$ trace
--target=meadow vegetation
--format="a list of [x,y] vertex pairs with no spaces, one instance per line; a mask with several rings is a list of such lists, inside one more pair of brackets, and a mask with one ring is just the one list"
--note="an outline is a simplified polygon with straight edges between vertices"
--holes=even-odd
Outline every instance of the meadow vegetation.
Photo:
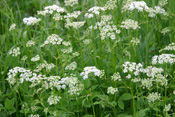
[[0,94],[0,117],[94,117],[175,117],[175,21],[175,0],[86,0],[1,0],[0,3]]

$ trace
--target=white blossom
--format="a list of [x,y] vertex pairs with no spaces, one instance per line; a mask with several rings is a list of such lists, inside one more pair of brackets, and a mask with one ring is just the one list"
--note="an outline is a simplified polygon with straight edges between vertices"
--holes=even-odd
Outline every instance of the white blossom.
[[38,19],[35,17],[27,17],[29,18],[24,18],[23,20],[24,24],[29,25],[34,25],[42,20],[39,18]]
[[14,57],[18,57],[16,56],[20,55],[20,48],[18,47],[14,48],[8,53]]
[[15,30],[16,26],[16,24],[14,23],[10,26],[9,31]]

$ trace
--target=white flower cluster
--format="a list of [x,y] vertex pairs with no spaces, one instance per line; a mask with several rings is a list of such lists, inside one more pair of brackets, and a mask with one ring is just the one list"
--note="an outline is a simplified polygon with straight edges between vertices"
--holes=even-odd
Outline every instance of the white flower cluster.
[[72,47],[67,47],[66,49],[62,49],[60,50],[64,53],[68,53],[66,54],[72,53],[73,49]]
[[87,79],[88,77],[89,72],[90,73],[94,73],[94,75],[99,77],[101,73],[101,71],[94,66],[89,66],[91,67],[85,67],[83,71],[84,72],[81,72],[80,76],[83,76],[83,79]]
[[40,56],[38,55],[37,55],[31,58],[32,63],[33,62],[39,61],[40,60]]
[[133,46],[136,45],[138,45],[140,42],[141,41],[137,38],[132,38],[131,43]]
[[149,91],[150,89],[153,85],[153,79],[151,78],[152,79],[148,78],[143,78],[145,79],[141,79],[141,83],[144,90],[146,87]]
[[8,53],[11,55],[15,57],[18,57],[16,56],[20,55],[20,48],[18,47],[14,48]]
[[28,57],[25,55],[21,58],[22,61],[26,61]]
[[111,85],[109,88],[108,86],[107,93],[110,94],[114,95],[114,93],[118,92],[118,88],[113,88]]
[[149,17],[154,17],[158,14],[161,14],[166,16],[167,14],[165,10],[159,6],[155,6],[154,8],[148,8],[150,9],[146,12],[149,12]]
[[160,64],[167,63],[171,64],[175,63],[175,55],[171,54],[163,54],[159,55],[156,55],[152,57],[152,62],[153,66],[155,64]]
[[127,63],[126,61],[123,65],[124,69],[123,72],[125,73],[130,72],[134,72],[134,75],[137,76],[138,76],[140,72],[143,72],[144,68],[143,70],[143,65],[141,63],[137,64],[136,63],[127,61]]
[[48,6],[44,8],[44,11],[37,11],[38,16],[39,15],[43,15],[44,17],[47,13],[52,14],[53,14],[54,11],[58,12],[56,13],[61,13],[65,12],[64,8],[61,8],[61,7],[54,4],[55,5]]
[[168,84],[168,80],[165,78],[166,77],[161,74],[157,74],[156,76],[155,74],[155,79],[153,80],[162,86],[167,86]]
[[128,0],[124,6],[123,5],[122,12],[127,11],[134,11],[132,10],[136,9],[140,12],[141,12],[145,11],[149,13],[149,17],[155,17],[156,14],[160,14],[167,15],[167,14],[164,9],[160,7],[161,5],[165,4],[163,3],[159,6],[155,6],[154,8],[149,8],[145,2],[144,1],[140,1]]
[[28,116],[31,117],[40,117],[39,114],[34,114],[36,115],[32,114]]
[[59,96],[52,95],[48,98],[47,103],[48,101],[49,105],[56,104],[60,101],[61,97]]
[[71,54],[73,55],[71,56],[76,57],[80,55],[78,52],[75,52]]
[[59,21],[63,19],[63,18],[60,13],[55,13],[53,17],[54,20]]
[[162,28],[161,33],[164,35],[172,30],[168,27],[167,27],[163,29]]
[[37,68],[32,71],[39,72],[44,68],[46,68],[46,71],[49,72],[51,72],[49,71],[55,67],[56,66],[52,63],[48,64],[44,59],[44,63],[41,63],[36,67]]
[[80,91],[82,91],[84,87],[85,86],[81,83],[80,82],[76,76],[72,74],[71,75],[71,76],[65,78],[66,84],[67,84],[69,88],[68,93],[70,93],[72,95],[79,95],[80,93]]
[[95,6],[91,8],[87,11],[89,12],[85,14],[85,18],[90,18],[94,17],[94,14],[97,15],[101,14],[100,13],[100,11],[105,11],[105,9],[106,8],[102,7]]
[[143,12],[143,10],[148,10],[149,8],[145,2],[143,1],[134,1],[129,4],[125,4],[127,5],[123,8],[123,11],[128,10],[133,11],[131,10],[137,9],[139,12]]
[[83,43],[86,45],[90,44],[92,41],[91,39],[86,39],[82,41],[84,42]]
[[171,106],[170,102],[167,106],[166,104],[163,111],[167,112],[170,111],[171,107]]
[[116,3],[118,2],[115,0],[108,0],[105,5],[104,8],[106,10],[111,10],[117,7]]
[[14,84],[19,82],[19,80],[16,79],[16,75],[19,73],[21,73],[19,77],[20,79],[20,82],[23,83],[24,79],[30,79],[28,78],[32,76],[32,72],[30,70],[26,70],[25,68],[20,67],[16,67],[14,68],[9,70],[8,75],[7,73],[8,76],[6,80],[12,85],[14,85]]
[[78,0],[64,0],[65,6],[69,6],[73,7],[74,5],[78,4]]
[[119,27],[127,29],[131,29],[135,30],[140,28],[137,21],[135,21],[131,19],[127,19],[120,24],[123,24]]
[[63,40],[63,39],[58,36],[60,35],[54,34],[53,34],[48,37],[47,38],[45,42],[44,41],[44,45],[43,43],[40,47],[43,47],[48,44],[57,45],[55,44],[60,45]]
[[66,70],[75,70],[77,67],[77,63],[76,62],[72,62],[72,63],[66,66],[65,69]]
[[26,47],[30,47],[34,45],[35,45],[35,41],[31,40],[30,40],[26,43]]
[[147,97],[148,102],[152,103],[150,102],[155,102],[156,100],[160,100],[161,97],[159,93],[155,92],[150,93]]
[[168,0],[160,0],[158,4],[159,6],[163,7],[168,4]]
[[46,89],[50,89],[53,90],[54,88],[58,89],[58,90],[62,88],[65,89],[65,86],[60,85],[60,83],[61,79],[60,81],[61,77],[59,76],[50,76],[44,79],[42,80],[44,80],[42,84],[42,87]]
[[93,27],[89,27],[92,28],[97,29],[97,27],[100,31],[100,35],[102,40],[106,39],[104,38],[109,38],[113,40],[116,39],[116,34],[119,34],[120,32],[121,31],[117,29],[116,25],[112,24],[114,23],[110,21],[112,18],[112,16],[110,15],[105,15],[101,16],[101,22],[97,22],[95,26]]
[[10,26],[9,31],[15,30],[16,26],[16,24],[14,23]]
[[65,46],[71,46],[71,42],[69,41],[64,41],[61,43]]
[[24,24],[29,25],[35,25],[37,23],[41,21],[41,19],[39,17],[38,19],[35,17],[31,17],[27,18],[24,18],[23,20]]
[[75,11],[71,13],[66,13],[68,14],[63,17],[65,18],[68,23],[69,21],[70,23],[71,19],[76,18],[74,19],[78,18],[78,17],[81,13],[81,11]]
[[164,72],[163,68],[159,68],[151,66],[148,66],[148,67],[142,70],[142,72],[146,74],[148,77],[155,78],[156,75],[159,74],[163,73]]
[[164,48],[159,51],[160,52],[168,50],[169,52],[169,50],[174,51],[175,51],[175,43],[172,43],[170,44]]
[[114,73],[112,77],[111,75],[111,79],[114,81],[121,81],[121,77],[119,72],[115,73]]
[[72,27],[76,29],[78,29],[82,27],[82,25],[83,27],[86,21],[76,21],[74,22],[67,22],[65,26],[67,28]]

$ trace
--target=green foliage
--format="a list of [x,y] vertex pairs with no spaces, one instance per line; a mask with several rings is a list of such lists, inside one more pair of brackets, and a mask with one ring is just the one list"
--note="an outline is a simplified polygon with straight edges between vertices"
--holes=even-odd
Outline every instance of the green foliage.
[[[150,9],[143,8],[140,12],[138,9],[131,9],[126,5],[129,0],[77,0],[78,3],[65,3],[72,0],[0,0],[0,84],[0,117],[39,117],[37,116],[46,117],[145,117],[174,116],[175,110],[174,106],[175,92],[174,80],[175,76],[175,51],[169,45],[175,43],[175,0],[143,0]],[[45,15],[39,14],[39,11],[49,12],[45,8],[54,4],[58,6],[53,9],[59,7],[56,11],[51,11]],[[38,19],[31,25],[25,23],[23,18],[29,18],[30,16]],[[88,10],[98,5],[92,14]],[[152,58],[158,55],[157,64]],[[128,21],[125,28],[124,21]],[[12,24],[16,24],[13,30]],[[35,58],[37,54],[40,59]],[[79,16],[76,12],[80,11]],[[72,16],[68,13],[74,13]],[[64,8],[64,12],[60,11]],[[20,48],[19,53],[17,48]]]

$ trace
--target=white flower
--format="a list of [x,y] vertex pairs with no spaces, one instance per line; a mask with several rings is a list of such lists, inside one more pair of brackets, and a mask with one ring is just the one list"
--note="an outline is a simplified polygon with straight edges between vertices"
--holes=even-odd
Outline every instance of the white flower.
[[152,81],[153,83],[153,79],[145,78],[143,79],[141,79],[141,81],[143,89],[147,88],[149,91],[150,89],[153,85]]
[[37,65],[36,69],[35,69],[32,71],[38,72],[42,70],[44,68],[46,68],[46,71],[49,72],[51,72],[49,71],[55,67],[56,66],[52,63],[48,64],[44,59],[44,63],[39,63],[41,64]]
[[163,7],[168,4],[168,0],[160,0],[158,4],[159,6]]
[[48,98],[47,103],[48,101],[49,105],[56,104],[60,101],[61,97],[60,96],[56,96],[52,95]]
[[61,17],[60,13],[55,13],[53,17],[53,19],[57,21],[62,20],[62,15]]
[[164,35],[169,32],[171,31],[171,29],[167,27],[163,29],[162,28],[161,33]]
[[78,4],[78,0],[64,0],[65,6],[69,6],[73,7],[74,5]]
[[57,45],[55,44],[60,45],[63,40],[63,39],[58,36],[59,35],[53,34],[48,37],[47,38],[45,42],[43,42],[45,43],[40,46],[43,47],[48,44]]
[[77,63],[76,62],[72,62],[72,63],[66,66],[65,69],[66,70],[75,70],[77,67]]
[[66,11],[65,10],[59,6],[58,6],[54,4],[55,5],[48,6],[43,9],[46,11],[48,11],[48,13],[52,14],[54,10],[55,11],[58,13],[62,13]]
[[143,1],[133,1],[135,2],[131,2],[131,4],[129,6],[128,10],[132,11],[132,10],[136,9],[140,12],[143,12],[143,10],[148,10],[149,8],[145,2]]
[[163,54],[159,55],[156,55],[152,57],[152,63],[153,65],[158,63],[159,64],[167,63],[171,64],[175,63],[175,55],[171,54]]
[[82,27],[82,25],[83,27],[86,21],[77,21],[75,22],[67,22],[65,26],[67,28],[72,27],[76,29],[78,29]]
[[147,97],[149,103],[150,101],[150,103],[153,102],[153,104],[156,100],[160,100],[161,97],[159,93],[155,92],[150,93]]
[[116,5],[117,1],[115,0],[108,0],[105,5],[105,7],[104,5],[105,10],[110,10],[116,8],[118,6]]
[[171,106],[170,102],[167,106],[166,104],[163,111],[167,111],[166,112],[170,111],[171,107]]
[[85,14],[85,18],[91,18],[95,16],[92,14],[99,15],[100,13],[100,11],[105,11],[105,9],[106,8],[102,7],[95,6],[91,8],[87,11],[89,12]]
[[22,61],[26,61],[28,57],[25,55],[21,58]]
[[164,48],[159,51],[160,52],[168,50],[171,51],[169,50],[173,51],[174,50],[175,52],[175,43],[172,43],[170,44]]
[[118,92],[118,88],[113,88],[111,85],[109,88],[108,86],[107,93],[110,94],[114,95],[114,93]]
[[40,56],[39,55],[35,55],[37,56],[31,58],[31,61],[35,62],[40,60]]
[[135,30],[140,28],[137,21],[135,21],[131,19],[128,19],[126,20],[121,23],[122,25],[119,27],[127,29],[131,29]]
[[15,57],[18,57],[16,56],[20,55],[20,48],[18,47],[14,48],[8,53],[11,55]]
[[141,41],[137,38],[132,38],[131,43],[133,45],[138,45],[140,42]]
[[39,114],[34,114],[36,115],[32,114],[28,117],[40,117]]
[[121,77],[119,73],[119,72],[115,73],[114,73],[112,77],[111,75],[111,79],[114,81],[121,81]]
[[91,39],[86,39],[82,41],[84,42],[83,43],[86,45],[90,44],[92,41]]
[[16,24],[14,23],[10,26],[9,31],[15,30]]
[[90,73],[94,73],[94,75],[99,77],[101,72],[101,71],[94,66],[90,66],[92,67],[85,67],[83,71],[83,73],[82,71],[80,75],[83,76],[83,79],[87,79],[88,77],[89,72]]
[[26,43],[26,47],[30,47],[34,45],[35,45],[35,41],[31,40],[30,40]]
[[42,20],[39,18],[38,19],[35,17],[30,17],[28,18],[24,18],[23,20],[24,24],[29,25],[33,25],[39,22],[40,21]]

